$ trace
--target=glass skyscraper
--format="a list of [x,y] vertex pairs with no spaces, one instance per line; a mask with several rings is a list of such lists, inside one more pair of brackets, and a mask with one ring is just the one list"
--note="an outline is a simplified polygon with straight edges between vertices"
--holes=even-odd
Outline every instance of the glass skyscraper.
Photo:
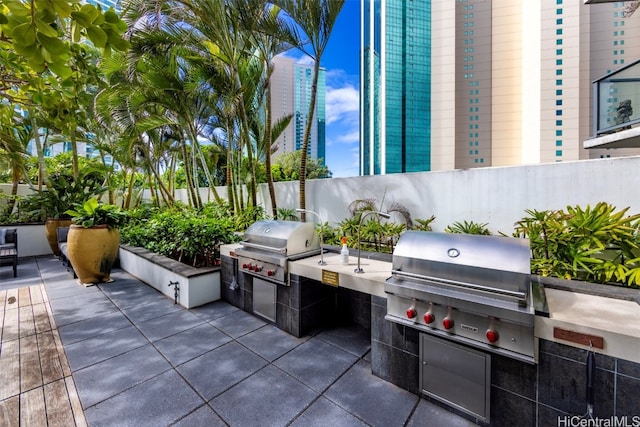
[[412,0],[364,0],[361,4],[361,50],[362,54],[361,69],[361,152],[360,175],[412,172],[429,170],[431,151],[430,141],[431,101],[430,97],[431,77],[431,2]]

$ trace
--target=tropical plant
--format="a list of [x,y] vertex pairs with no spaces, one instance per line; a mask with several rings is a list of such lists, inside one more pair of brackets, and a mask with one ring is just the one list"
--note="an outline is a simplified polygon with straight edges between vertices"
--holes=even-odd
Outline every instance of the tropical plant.
[[529,238],[532,255],[532,272],[544,276],[552,276],[601,283],[615,282],[635,286],[640,285],[640,235],[639,228],[640,214],[627,215],[628,207],[619,211],[613,206],[601,201],[592,207],[568,206],[565,211],[546,211],[526,210],[527,216],[516,223],[514,236]]
[[209,204],[204,211],[200,212],[185,206],[177,205],[169,209],[157,209],[141,208],[132,210],[129,223],[121,231],[121,241],[125,244],[133,246],[143,247],[153,252],[167,256],[195,267],[218,265],[219,261],[219,248],[221,244],[231,243],[239,240],[240,236],[234,232],[234,220],[228,215],[218,215],[219,205]]
[[465,220],[461,222],[455,222],[451,224],[445,228],[445,232],[452,233],[462,234],[485,235],[491,235],[491,233],[487,226],[489,225],[485,223],[479,223],[472,221],[467,221]]
[[76,204],[74,208],[66,211],[67,214],[71,216],[74,223],[85,228],[90,228],[96,226],[104,225],[111,229],[117,229],[123,226],[127,221],[127,213],[114,205],[100,203],[97,199],[91,198],[80,204]]
[[31,211],[30,217],[37,217],[42,221],[51,218],[71,218],[67,211],[77,205],[82,203],[88,198],[99,196],[106,191],[106,187],[102,187],[102,175],[94,169],[83,169],[79,179],[74,181],[68,174],[64,173],[52,175],[49,180],[51,187],[37,192],[25,198],[21,203],[21,209]]
[[414,221],[418,224],[416,225],[415,223],[413,229],[423,231],[432,231],[431,223],[436,219],[434,215],[430,217],[425,219],[417,219]]
[[[302,155],[301,159],[299,185],[299,205],[300,209],[306,209],[306,171],[309,145],[315,114],[319,71],[322,57],[328,44],[333,27],[344,4],[345,0],[273,0],[273,4],[280,8],[291,18],[293,22],[285,23],[284,29],[288,34],[288,41],[294,46],[299,49],[313,60],[314,64],[310,98],[301,148]],[[301,215],[301,219],[305,220],[304,211]]]

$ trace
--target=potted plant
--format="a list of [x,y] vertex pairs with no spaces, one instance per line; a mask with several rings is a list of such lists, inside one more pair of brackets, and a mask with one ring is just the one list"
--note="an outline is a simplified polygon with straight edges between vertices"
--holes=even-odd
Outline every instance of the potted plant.
[[75,209],[67,210],[66,213],[72,216],[73,223],[70,227],[67,240],[68,248],[68,257],[80,283],[86,285],[111,281],[110,272],[117,256],[120,240],[119,228],[127,221],[127,214],[116,206],[100,203],[97,199],[91,198],[81,204],[76,204]]
[[39,191],[28,197],[28,205],[32,209],[31,213],[40,217],[45,223],[45,232],[48,243],[54,255],[60,256],[57,240],[57,228],[70,226],[72,222],[71,217],[66,211],[90,197],[96,196],[103,193],[107,189],[99,183],[98,179],[90,173],[84,173],[78,181],[74,182],[70,176],[63,174],[50,177],[51,188]]

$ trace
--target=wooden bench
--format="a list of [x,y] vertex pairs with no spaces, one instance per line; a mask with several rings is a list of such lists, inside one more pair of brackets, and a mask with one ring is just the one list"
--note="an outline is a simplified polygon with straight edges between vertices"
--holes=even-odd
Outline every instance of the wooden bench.
[[12,265],[13,269],[13,276],[17,277],[18,250],[17,229],[2,229],[3,238],[0,242],[0,266]]

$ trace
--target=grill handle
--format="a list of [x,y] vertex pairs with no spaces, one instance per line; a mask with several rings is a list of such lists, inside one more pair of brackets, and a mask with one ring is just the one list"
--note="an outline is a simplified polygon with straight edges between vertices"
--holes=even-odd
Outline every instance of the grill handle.
[[392,271],[392,275],[403,277],[419,281],[458,286],[483,292],[488,292],[502,295],[516,299],[520,304],[526,304],[527,298],[527,294],[525,293],[479,285],[470,283],[451,280],[444,280],[439,278],[412,273],[404,272],[403,271],[394,269]]
[[278,248],[270,246],[247,242],[248,241],[246,241],[239,242],[244,246],[255,249],[268,251],[271,252],[277,252],[282,254],[286,254],[288,248],[284,247]]

